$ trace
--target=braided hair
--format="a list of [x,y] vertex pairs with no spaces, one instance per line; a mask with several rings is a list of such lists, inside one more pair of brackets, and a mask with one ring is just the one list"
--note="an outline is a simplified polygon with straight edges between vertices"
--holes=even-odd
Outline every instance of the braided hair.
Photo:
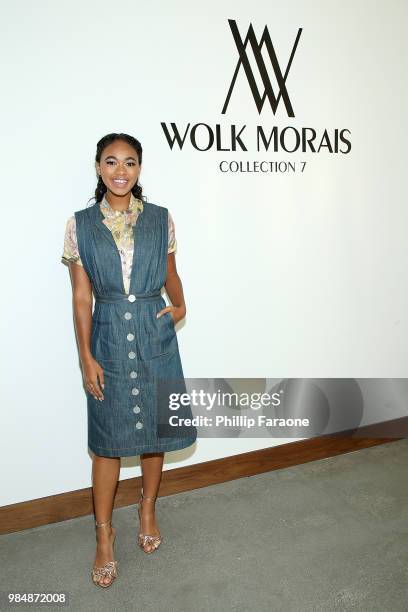
[[[142,162],[142,147],[140,142],[132,136],[125,133],[110,133],[101,138],[98,142],[96,152],[95,161],[99,163],[104,149],[108,145],[117,140],[122,140],[126,142],[136,151],[140,166]],[[95,200],[94,205],[102,201],[103,197],[107,190],[106,185],[105,185],[101,176],[99,176],[94,196]],[[134,197],[142,200],[144,196],[142,196],[142,187],[137,180],[131,191]]]

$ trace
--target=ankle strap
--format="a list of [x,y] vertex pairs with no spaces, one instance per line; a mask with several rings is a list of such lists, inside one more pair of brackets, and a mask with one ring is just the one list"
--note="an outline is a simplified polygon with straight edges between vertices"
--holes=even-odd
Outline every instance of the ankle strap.
[[113,519],[111,519],[105,522],[97,523],[99,522],[95,521],[95,525],[98,526],[102,526],[106,525],[111,524],[111,520]]
[[157,495],[152,497],[145,496],[143,492],[143,488],[141,491],[141,497],[142,499],[155,500],[157,497]]

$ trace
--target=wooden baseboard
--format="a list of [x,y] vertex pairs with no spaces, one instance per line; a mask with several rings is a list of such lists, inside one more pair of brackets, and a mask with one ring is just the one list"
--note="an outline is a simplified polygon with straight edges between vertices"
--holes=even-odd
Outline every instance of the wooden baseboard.
[[[359,429],[355,432],[338,434],[297,441],[272,447],[165,471],[163,473],[159,493],[160,497],[271,471],[366,448],[408,437],[408,419],[404,418]],[[35,527],[93,514],[92,488],[87,488],[0,507],[0,534],[12,533]],[[141,476],[119,481],[116,494],[114,507],[118,508],[135,504],[139,496],[141,485]],[[380,433],[391,437],[375,437]]]

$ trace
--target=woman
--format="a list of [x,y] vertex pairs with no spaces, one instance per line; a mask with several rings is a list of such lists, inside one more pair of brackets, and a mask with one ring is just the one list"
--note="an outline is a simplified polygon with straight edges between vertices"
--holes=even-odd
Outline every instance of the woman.
[[[120,466],[120,456],[141,455],[142,489],[138,507],[140,525],[138,543],[146,553],[154,552],[162,542],[155,516],[155,503],[161,479],[164,452],[188,447],[197,439],[196,427],[175,430],[165,420],[167,406],[159,407],[159,381],[165,381],[169,392],[186,392],[175,327],[186,314],[182,285],[176,269],[175,259],[176,241],[173,220],[167,208],[145,201],[139,181],[142,161],[142,148],[140,142],[127,134],[107,134],[97,143],[96,166],[98,177],[94,205],[78,211],[67,220],[63,259],[69,265],[72,282],[74,318],[87,400],[88,420],[88,445],[93,454],[92,479],[96,526],[97,546],[92,575],[93,583],[106,588],[111,585],[117,575],[117,562],[113,557],[113,547],[116,533],[111,520]],[[193,417],[189,404],[176,411],[178,417]],[[167,306],[160,290],[164,286],[173,306]],[[95,307],[92,314],[92,291],[95,296]]]

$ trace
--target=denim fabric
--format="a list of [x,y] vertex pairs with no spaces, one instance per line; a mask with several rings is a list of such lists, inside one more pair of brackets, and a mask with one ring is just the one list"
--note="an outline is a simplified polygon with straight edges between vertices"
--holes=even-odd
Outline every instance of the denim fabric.
[[[164,452],[188,447],[197,439],[197,431],[195,427],[167,438],[158,436],[157,383],[159,379],[175,379],[174,387],[179,393],[181,385],[185,391],[183,372],[172,314],[168,312],[157,319],[155,314],[167,305],[160,292],[166,280],[168,239],[168,208],[144,201],[144,207],[133,227],[135,241],[129,295],[124,290],[120,255],[110,230],[102,221],[103,215],[98,204],[75,212],[79,254],[93,287],[95,305],[92,317],[91,352],[104,371],[105,385],[103,401],[96,400],[87,390],[88,428],[88,446],[95,455],[111,457],[131,456],[149,452]],[[193,417],[189,404],[177,416]]]

